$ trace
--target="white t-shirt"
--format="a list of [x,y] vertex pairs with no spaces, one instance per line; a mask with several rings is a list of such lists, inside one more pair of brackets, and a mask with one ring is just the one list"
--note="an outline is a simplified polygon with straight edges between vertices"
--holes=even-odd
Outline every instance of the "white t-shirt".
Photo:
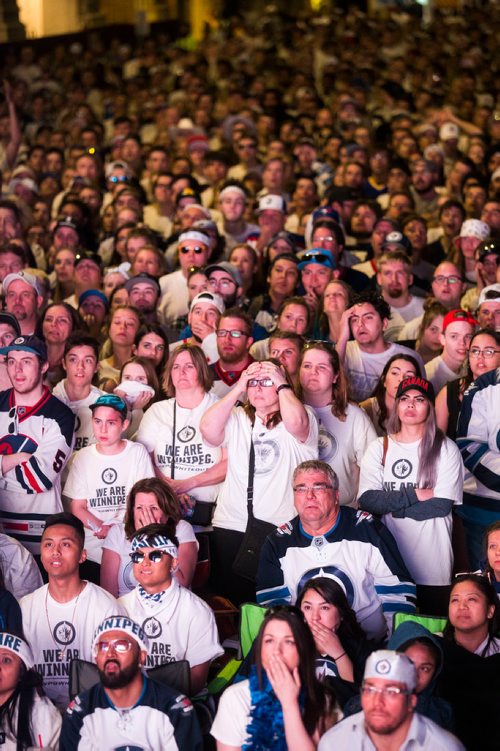
[[162,276],[159,281],[161,290],[161,296],[157,309],[158,317],[161,323],[170,324],[174,323],[179,317],[187,315],[189,307],[189,298],[188,294],[187,279],[180,269],[169,274]]
[[[390,513],[383,515],[382,520],[394,536],[403,559],[415,583],[426,585],[448,585],[451,579],[453,559],[451,542],[452,516],[450,511],[449,515],[418,521],[411,518],[396,518]],[[368,448],[362,460],[359,487],[359,497],[367,490],[378,490],[397,491],[405,487],[418,487],[417,478],[419,463],[418,451],[420,442],[406,443],[396,442],[389,436],[387,453],[384,466],[382,466],[383,450],[383,438],[376,439]],[[463,486],[463,465],[460,453],[456,444],[446,437],[441,449],[437,467],[437,479],[434,489],[434,497],[450,499],[456,505],[462,504]]]
[[[124,449],[118,454],[112,455],[101,454],[95,444],[84,448],[75,456],[64,489],[64,495],[72,499],[87,499],[87,509],[100,519],[103,524],[112,524],[122,521],[125,513],[127,496],[135,482],[141,479],[154,477],[154,471],[151,460],[143,445],[126,440]],[[94,535],[94,531],[85,529],[85,546],[89,560],[100,563],[102,554],[102,541]]]
[[416,340],[423,320],[423,313],[422,313],[404,324],[402,328],[399,333],[398,339],[402,341]]
[[[119,555],[120,559],[120,564],[118,574],[118,587],[119,597],[123,596],[135,588],[138,583],[133,573],[133,566],[130,558],[131,546],[131,542],[125,538],[124,523],[115,523],[111,528],[102,545],[102,549],[107,549]],[[176,527],[176,536],[180,546],[184,543],[189,543],[194,542],[198,545],[197,539],[190,523],[184,520],[180,520]],[[175,571],[173,575],[175,578]]]
[[[174,474],[175,479],[191,478],[220,462],[223,451],[219,448],[211,447],[203,441],[199,427],[202,416],[219,399],[212,393],[207,393],[199,404],[192,409],[181,408],[173,398],[153,404],[144,415],[137,434],[137,441],[144,445],[149,453],[154,452],[154,464],[167,479],[171,477],[172,452],[175,451]],[[189,494],[200,501],[214,502],[220,489],[220,484],[194,488]],[[175,446],[173,438],[174,404],[176,425]]]
[[439,355],[425,364],[425,373],[426,377],[433,385],[436,394],[449,382],[465,376],[467,371],[465,365],[459,373],[449,368],[443,359],[442,355]]
[[181,586],[173,579],[161,603],[156,603],[141,597],[137,588],[120,598],[119,602],[129,616],[142,626],[150,641],[150,650],[146,664],[147,668],[171,662],[187,659],[191,667],[210,661],[224,653],[219,641],[215,618],[213,612],[205,602],[189,590]]
[[296,516],[293,499],[292,480],[293,470],[303,461],[318,458],[318,425],[311,407],[306,407],[309,418],[309,433],[303,444],[286,430],[283,422],[268,430],[257,415],[252,431],[249,418],[240,406],[232,410],[226,426],[224,443],[228,450],[228,465],[226,478],[219,496],[212,522],[213,526],[241,532],[245,531],[247,520],[247,495],[250,443],[252,434],[255,452],[255,466],[253,496],[253,508],[254,516],[278,526]]
[[238,748],[243,746],[247,737],[246,729],[250,719],[251,699],[249,680],[244,680],[227,687],[220,699],[217,711],[210,733],[216,740],[226,745]]
[[[35,691],[33,705],[31,710],[30,721],[30,731],[32,739],[36,745],[34,748],[38,748],[38,744],[45,749],[57,749],[58,747],[62,721],[61,713],[48,698],[44,696],[40,696]],[[10,730],[6,717],[4,717],[4,721],[1,727],[1,735],[5,734],[2,740],[0,740],[0,748],[4,751],[17,751],[17,739]],[[15,729],[18,725],[19,698],[15,705],[12,724]]]
[[68,396],[65,387],[66,379],[58,382],[55,386],[52,393],[70,408],[76,416],[75,427],[75,441],[73,451],[75,452],[85,447],[96,443],[93,431],[92,422],[92,413],[89,407],[105,392],[92,385],[88,396],[81,400],[71,401]]
[[363,456],[369,444],[376,439],[376,432],[366,413],[356,405],[348,404],[345,421],[341,421],[332,414],[331,405],[313,409],[319,424],[319,458],[330,465],[335,471],[339,480],[340,504],[357,507],[357,496],[359,476],[359,467]]
[[385,351],[375,354],[363,352],[355,340],[347,342],[344,364],[347,372],[350,396],[355,403],[371,397],[385,365],[390,358],[399,353],[413,356],[419,364],[423,374],[424,366],[419,354],[405,346],[391,342]]
[[69,702],[69,663],[72,658],[80,658],[92,662],[92,642],[95,629],[107,616],[126,613],[113,596],[98,586],[86,581],[86,585],[77,597],[66,603],[59,603],[48,592],[47,584],[21,599],[20,604],[23,620],[24,633],[32,648],[35,669],[42,675],[44,691],[51,700],[60,708],[65,708]]
[[386,330],[383,336],[389,341],[396,341],[400,338],[400,334],[405,324],[421,314],[422,314],[424,301],[422,297],[412,296],[406,306],[398,307],[391,306],[391,317]]

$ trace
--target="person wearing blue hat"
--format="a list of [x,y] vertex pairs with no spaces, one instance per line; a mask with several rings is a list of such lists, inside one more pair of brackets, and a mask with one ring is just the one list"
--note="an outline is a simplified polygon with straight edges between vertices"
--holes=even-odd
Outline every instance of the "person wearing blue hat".
[[92,425],[96,443],[83,448],[75,455],[64,488],[64,494],[71,502],[71,511],[85,525],[85,545],[88,560],[85,564],[85,576],[98,583],[103,543],[112,525],[122,522],[126,508],[126,498],[134,483],[141,479],[155,476],[149,453],[141,443],[125,440],[122,436],[129,424],[127,404],[117,394],[101,394],[90,407],[92,414]]
[[337,265],[334,254],[329,250],[319,247],[313,247],[298,254],[299,261],[298,268],[301,272],[301,277],[302,285],[305,291],[305,299],[314,314],[318,311],[320,302],[323,294],[328,284],[334,276],[337,269]]
[[109,300],[101,290],[92,288],[85,291],[79,296],[78,303],[78,310],[89,329],[89,333],[97,339],[101,339],[101,330],[109,308]]
[[0,522],[5,532],[18,539],[33,553],[38,553],[40,541],[46,515],[62,510],[60,490],[60,474],[69,458],[73,442],[74,416],[69,408],[52,395],[44,383],[44,378],[49,366],[45,343],[34,336],[19,336],[7,346],[0,349],[0,355],[5,355],[7,373],[13,387],[0,393]]

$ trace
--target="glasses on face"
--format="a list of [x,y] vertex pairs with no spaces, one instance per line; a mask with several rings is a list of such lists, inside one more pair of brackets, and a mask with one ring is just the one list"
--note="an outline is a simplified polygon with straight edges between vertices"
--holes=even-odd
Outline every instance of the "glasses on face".
[[386,699],[394,699],[402,695],[408,695],[412,693],[405,689],[395,686],[390,686],[382,688],[377,687],[372,685],[362,685],[361,691],[363,695],[373,697],[378,694],[382,696]]
[[226,289],[232,286],[236,286],[235,282],[231,279],[218,279],[220,280],[212,279],[208,279],[209,283],[212,288],[217,289],[217,288]]
[[304,495],[310,492],[314,494],[320,494],[325,492],[330,489],[334,489],[332,485],[325,483],[315,483],[312,485],[305,485],[303,484],[294,486],[293,489],[294,492],[300,495]]
[[259,385],[262,387],[269,387],[273,386],[273,382],[272,380],[268,378],[263,378],[265,379],[252,379],[248,380],[247,385],[249,387],[256,387]]
[[114,651],[119,654],[123,654],[129,651],[132,646],[132,641],[125,639],[115,639],[117,640],[104,641],[100,641],[96,643],[95,649],[96,653],[107,653],[111,647],[113,650]]
[[154,550],[147,553],[140,551],[135,551],[129,554],[131,559],[134,564],[142,563],[146,557],[151,563],[156,563],[160,562],[162,558],[169,554],[165,551],[161,550]]
[[224,338],[229,335],[231,338],[238,339],[242,337],[247,337],[250,335],[245,332],[238,330],[233,330],[219,329],[216,333],[218,338]]
[[496,349],[492,347],[486,347],[482,349],[478,347],[471,347],[469,351],[469,356],[475,358],[482,356],[486,359],[490,359],[494,357],[495,354],[500,352],[500,350]]
[[155,187],[157,188],[161,188],[166,190],[171,188],[171,185],[166,183],[157,183]]
[[194,246],[196,247],[189,248],[185,247],[179,248],[179,252],[185,255],[192,251],[193,252],[198,255],[199,255],[205,252],[205,248],[204,248],[200,246]]
[[456,276],[450,276],[438,275],[432,279],[439,284],[447,284],[452,285],[459,284],[461,281],[460,277]]
[[128,177],[124,176],[110,176],[109,181],[113,183],[117,183],[121,182],[124,183],[128,182]]
[[321,244],[325,242],[332,242],[336,241],[336,237],[332,236],[324,236],[326,237],[322,237],[314,241],[315,244]]

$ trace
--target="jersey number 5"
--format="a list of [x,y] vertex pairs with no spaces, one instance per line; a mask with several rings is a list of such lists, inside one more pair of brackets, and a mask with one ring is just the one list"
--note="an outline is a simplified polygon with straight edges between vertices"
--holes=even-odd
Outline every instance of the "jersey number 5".
[[55,472],[60,472],[61,469],[66,455],[62,450],[58,450],[55,457],[53,464],[53,468]]

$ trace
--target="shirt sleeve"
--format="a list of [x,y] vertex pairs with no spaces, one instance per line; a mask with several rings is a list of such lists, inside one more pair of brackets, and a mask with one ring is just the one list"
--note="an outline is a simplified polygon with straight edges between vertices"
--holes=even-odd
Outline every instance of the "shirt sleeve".
[[268,606],[278,604],[291,604],[291,594],[288,588],[285,584],[284,575],[277,552],[271,537],[268,537],[264,543],[261,551],[256,582],[257,598],[257,603],[261,605]]
[[244,745],[246,737],[246,728],[249,722],[250,704],[250,695],[247,681],[235,684],[227,688],[222,695],[219,704],[216,716],[211,728],[211,735],[217,740],[227,745],[239,748]]

